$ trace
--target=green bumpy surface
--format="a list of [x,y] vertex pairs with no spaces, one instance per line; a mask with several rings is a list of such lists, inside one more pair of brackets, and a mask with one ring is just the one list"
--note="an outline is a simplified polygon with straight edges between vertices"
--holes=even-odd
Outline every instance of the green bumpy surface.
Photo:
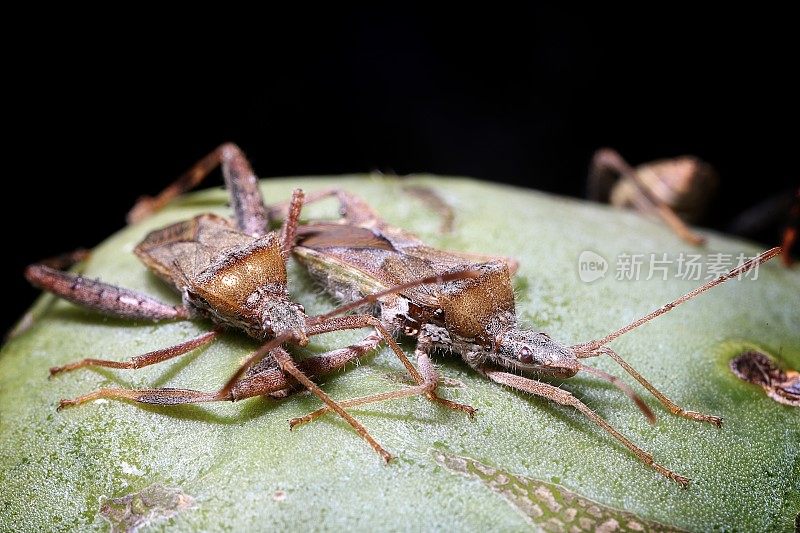
[[[440,388],[443,395],[478,408],[474,422],[417,397],[372,405],[352,411],[397,459],[387,466],[341,419],[330,417],[290,432],[286,420],[319,407],[318,399],[305,393],[280,401],[258,398],[240,402],[154,408],[104,400],[56,413],[57,402],[102,387],[174,387],[216,390],[255,344],[242,335],[228,332],[222,341],[178,359],[137,371],[81,370],[47,380],[49,367],[84,357],[124,358],[176,343],[209,329],[204,321],[156,324],[109,319],[45,295],[34,307],[35,325],[3,347],[0,361],[0,530],[121,530],[145,526],[153,531],[328,529],[373,530],[518,530],[532,525],[550,530],[591,530],[600,525],[628,530],[791,531],[800,506],[800,410],[770,401],[761,389],[737,379],[728,368],[730,358],[753,347],[780,357],[784,364],[800,369],[800,270],[789,271],[774,261],[760,269],[757,280],[731,281],[616,341],[611,345],[646,377],[683,407],[724,416],[723,429],[672,416],[609,359],[589,362],[632,383],[659,417],[651,426],[630,401],[612,387],[589,376],[572,378],[562,384],[667,466],[694,480],[686,491],[647,468],[612,438],[575,411],[492,384],[450,354],[434,357],[443,375],[464,385]],[[639,281],[615,279],[620,253],[723,253],[755,255],[760,250],[751,244],[710,233],[707,249],[690,247],[656,222],[605,207],[472,180],[416,176],[410,182],[434,186],[457,212],[453,234],[438,234],[439,218],[404,191],[400,180],[365,176],[272,179],[262,182],[267,202],[286,200],[295,185],[310,191],[338,185],[365,197],[390,223],[408,229],[439,248],[513,256],[521,261],[515,283],[519,319],[569,345],[599,337],[687,291],[700,283],[677,278],[674,262],[667,281],[647,278],[647,255]],[[98,246],[84,268],[84,274],[177,303],[180,299],[133,257],[132,248],[150,230],[206,211],[228,214],[224,190],[191,194],[144,223],[123,230]],[[338,400],[404,386],[402,366],[385,349],[359,366],[323,379],[325,390]],[[334,306],[295,264],[290,267],[291,293],[313,315]],[[578,280],[578,257],[584,249],[598,253],[610,263],[605,277],[590,284]],[[307,348],[293,351],[298,357],[345,345],[366,335],[363,331],[315,337]],[[307,217],[335,216],[336,208],[330,203],[306,209]]]

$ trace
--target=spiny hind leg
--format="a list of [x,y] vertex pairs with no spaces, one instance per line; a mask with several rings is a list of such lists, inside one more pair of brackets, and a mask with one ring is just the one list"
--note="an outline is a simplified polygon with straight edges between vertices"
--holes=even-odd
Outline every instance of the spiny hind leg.
[[142,196],[128,214],[128,223],[134,223],[144,219],[161,209],[176,197],[194,188],[201,183],[208,174],[221,165],[224,178],[231,198],[231,202],[238,228],[249,235],[259,236],[266,233],[268,221],[266,210],[258,184],[258,180],[245,156],[239,147],[232,143],[224,143],[203,158],[155,197]]
[[229,392],[207,392],[188,389],[166,388],[144,389],[102,388],[76,398],[61,400],[58,409],[74,406],[100,399],[126,400],[144,404],[159,405],[173,405],[197,403],[220,401],[235,401],[256,396],[265,395],[290,387],[295,383],[277,368],[271,369],[248,376],[239,380]]
[[32,285],[56,295],[77,305],[100,312],[105,315],[134,319],[156,320],[169,319],[187,319],[189,314],[186,308],[180,305],[173,306],[160,301],[145,294],[67,272],[40,263],[28,266],[25,271],[25,277]]
[[127,400],[145,404],[164,405],[171,405],[219,401],[228,399],[219,396],[215,393],[211,393],[187,389],[163,388],[147,389],[102,388],[90,393],[71,399],[62,399],[59,403],[58,410],[78,405],[100,399]]
[[295,381],[306,387],[351,425],[358,434],[367,441],[387,463],[393,457],[369,433],[365,427],[343,409],[325,393],[297,367],[289,354],[280,347],[270,351],[280,368],[256,373],[237,380],[231,388],[227,386],[216,392],[206,392],[187,389],[160,388],[156,389],[138,389],[102,388],[76,398],[61,400],[58,410],[100,399],[127,400],[145,404],[164,405],[171,405],[197,403],[228,400],[233,401],[258,395],[267,395],[291,388]]
[[[88,258],[91,252],[86,249],[77,249],[77,250],[42,260],[36,264],[56,270],[65,270],[80,262]],[[28,310],[11,330],[7,332],[5,340],[8,341],[20,335],[32,327],[38,317],[38,313],[34,313],[33,310]]]

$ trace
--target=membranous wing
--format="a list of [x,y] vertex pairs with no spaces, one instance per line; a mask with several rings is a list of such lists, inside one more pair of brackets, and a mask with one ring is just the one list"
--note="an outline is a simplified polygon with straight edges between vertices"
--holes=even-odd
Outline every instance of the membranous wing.
[[235,318],[260,300],[266,294],[276,297],[285,296],[287,275],[278,234],[273,232],[257,238],[240,232],[228,219],[207,214],[152,232],[136,247],[135,252],[150,269],[188,295],[193,304],[220,317]]
[[238,231],[229,219],[211,214],[204,214],[188,220],[176,223],[148,234],[142,242],[138,244],[134,251],[147,267],[168,282],[179,288],[183,286],[186,279],[195,277],[205,268],[224,257],[231,248],[246,246],[254,239]]
[[[350,225],[318,223],[299,228],[295,254],[313,276],[342,300],[351,300],[361,296],[427,277],[472,268],[475,263],[473,259],[428,247],[415,238],[401,230],[384,226],[379,230]],[[404,293],[416,302],[438,307],[437,298],[440,289],[428,285],[407,289]]]

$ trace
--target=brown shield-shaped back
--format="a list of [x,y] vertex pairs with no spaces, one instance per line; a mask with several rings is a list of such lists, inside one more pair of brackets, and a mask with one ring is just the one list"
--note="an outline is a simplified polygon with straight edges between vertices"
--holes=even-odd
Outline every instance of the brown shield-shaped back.
[[253,238],[238,231],[230,220],[216,215],[204,214],[186,221],[176,223],[148,234],[143,241],[136,246],[134,252],[147,267],[178,289],[182,289],[188,280],[194,280],[199,273],[213,262],[221,260],[229,249],[245,246],[253,242]]
[[444,312],[444,319],[448,330],[466,338],[474,338],[485,334],[487,326],[495,322],[494,318],[504,314],[514,313],[514,297],[508,265],[504,262],[498,261],[484,264],[480,268],[484,271],[480,277],[444,284],[439,297],[439,304]]
[[274,295],[285,295],[287,280],[286,266],[281,251],[281,243],[277,234],[270,233],[245,245],[229,249],[223,259],[214,262],[198,274],[189,290],[201,297],[215,309],[223,314],[229,313],[235,315],[245,309],[253,307],[253,297],[260,298],[262,291]]
[[157,274],[181,290],[185,288],[191,293],[200,297],[221,315],[233,316],[248,308],[253,294],[263,290],[281,295],[286,292],[287,275],[278,235],[273,232],[259,238],[254,238],[238,231],[229,220],[215,215],[202,215],[188,221],[177,223],[151,233],[136,247],[135,252],[142,261]]

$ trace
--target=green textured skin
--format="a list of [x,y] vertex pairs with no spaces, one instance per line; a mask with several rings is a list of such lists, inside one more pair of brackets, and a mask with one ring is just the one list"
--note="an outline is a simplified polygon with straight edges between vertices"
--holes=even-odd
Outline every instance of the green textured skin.
[[[178,359],[138,371],[82,370],[47,379],[49,367],[87,356],[123,358],[182,341],[209,328],[203,321],[153,324],[108,319],[46,295],[34,306],[35,325],[5,345],[0,355],[0,530],[106,530],[110,527],[99,513],[101,502],[140,491],[156,483],[181,490],[195,501],[191,508],[150,526],[151,530],[347,529],[475,529],[512,530],[530,526],[531,519],[480,480],[451,470],[435,459],[443,453],[526,479],[557,485],[609,508],[624,509],[638,518],[688,530],[791,531],[800,505],[800,410],[770,401],[761,389],[739,380],[728,370],[728,361],[745,348],[757,347],[800,369],[800,270],[789,271],[774,261],[760,269],[758,280],[731,281],[612,343],[613,348],[683,407],[724,416],[723,430],[672,416],[635,383],[659,419],[653,427],[623,394],[590,376],[573,378],[563,384],[665,465],[694,480],[688,491],[660,477],[577,412],[498,386],[476,374],[454,356],[435,355],[443,375],[463,382],[464,388],[442,388],[443,394],[479,409],[475,422],[416,398],[366,406],[353,412],[397,459],[388,466],[339,419],[330,417],[290,432],[286,420],[319,407],[318,399],[305,393],[282,401],[260,399],[197,406],[150,407],[107,401],[56,412],[57,400],[84,394],[100,386],[218,388],[255,344],[242,335],[229,332],[222,341]],[[515,282],[519,319],[569,345],[599,337],[698,285],[684,280],[616,281],[614,266],[618,253],[758,253],[755,245],[709,233],[707,249],[692,248],[656,222],[605,207],[467,179],[414,176],[413,183],[434,185],[457,212],[454,233],[438,234],[439,219],[414,197],[404,195],[399,180],[364,176],[264,180],[263,189],[268,202],[285,200],[295,185],[310,191],[336,185],[363,195],[392,224],[406,228],[436,247],[513,256],[521,261]],[[192,194],[142,224],[127,228],[98,246],[84,268],[85,274],[178,303],[180,299],[133,257],[132,248],[148,231],[208,210],[228,215],[222,189]],[[324,379],[324,389],[339,399],[400,387],[401,365],[385,349],[360,366]],[[314,315],[333,306],[295,264],[290,268],[292,294]],[[611,262],[606,278],[587,285],[578,279],[577,259],[583,249],[598,252]],[[339,347],[366,335],[363,331],[318,336],[299,355]],[[334,216],[333,202],[307,209],[306,216]],[[590,362],[633,383],[610,359]]]

